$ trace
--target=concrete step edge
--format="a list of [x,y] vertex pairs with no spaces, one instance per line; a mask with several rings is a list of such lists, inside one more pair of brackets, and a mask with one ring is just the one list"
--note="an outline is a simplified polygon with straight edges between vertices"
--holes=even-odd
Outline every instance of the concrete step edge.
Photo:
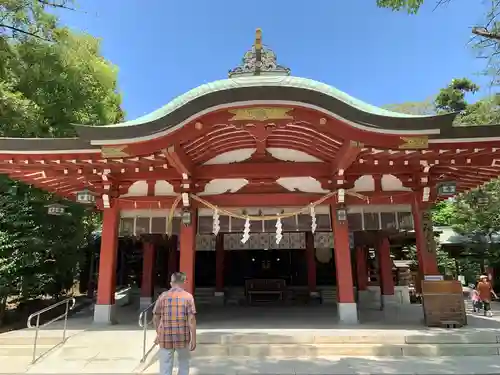
[[[317,347],[332,348],[355,347],[467,347],[472,347],[483,348],[485,344],[483,343],[455,343],[413,344],[404,343],[400,344],[370,343],[312,343],[310,344],[292,343],[224,343],[220,344],[216,343],[198,343],[197,347],[226,347],[230,348],[235,346],[242,347],[283,347],[287,348],[302,347]],[[489,344],[488,347],[500,348],[500,343]]]

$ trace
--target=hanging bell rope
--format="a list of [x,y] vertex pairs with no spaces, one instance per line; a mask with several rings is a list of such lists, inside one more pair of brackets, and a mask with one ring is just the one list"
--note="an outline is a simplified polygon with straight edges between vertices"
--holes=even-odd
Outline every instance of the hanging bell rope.
[[306,206],[295,212],[272,215],[257,216],[237,214],[237,213],[224,209],[212,204],[204,199],[194,194],[190,195],[193,200],[195,200],[209,208],[213,210],[217,210],[221,214],[244,220],[248,220],[265,221],[281,219],[292,217],[302,213],[308,212],[310,206],[315,206],[319,205],[330,198],[336,195],[338,191],[332,191],[327,194],[319,199]]
[[172,204],[171,208],[170,209],[167,224],[167,235],[169,238],[172,234],[172,226],[173,218],[175,214],[175,211],[178,205],[182,198],[182,196],[180,195],[178,195]]

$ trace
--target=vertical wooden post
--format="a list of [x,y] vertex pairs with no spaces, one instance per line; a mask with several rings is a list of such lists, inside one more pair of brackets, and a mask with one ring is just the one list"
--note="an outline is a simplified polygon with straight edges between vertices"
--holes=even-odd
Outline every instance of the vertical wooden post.
[[145,308],[150,305],[153,301],[154,288],[155,248],[153,243],[147,241],[143,241],[143,266],[141,288],[140,308],[141,310]]
[[417,255],[420,275],[422,278],[426,275],[439,275],[440,273],[437,265],[436,252],[432,222],[430,215],[429,208],[420,201],[421,195],[414,191],[412,202],[412,211],[414,224],[414,228],[416,237]]
[[179,270],[187,275],[186,287],[185,285],[186,291],[194,295],[195,283],[194,276],[195,278],[195,259],[196,245],[197,223],[197,218],[196,211],[193,211],[191,225],[187,226],[181,223],[180,238],[180,253]]
[[224,234],[220,233],[216,237],[215,247],[216,267],[216,296],[222,293],[222,297],[224,294],[224,258],[225,254],[224,245]]
[[314,234],[311,232],[305,232],[306,251],[307,263],[307,273],[308,287],[310,295],[316,294],[316,287],[317,289],[316,280],[316,259],[314,241]]
[[356,246],[356,266],[357,288],[358,292],[361,291],[366,291],[368,287],[368,278],[367,257],[367,253],[365,248],[361,246]]
[[94,309],[94,322],[99,323],[111,324],[115,322],[115,303],[116,281],[117,250],[118,240],[119,212],[118,207],[115,205],[110,208],[103,209],[103,222],[101,238],[101,246],[99,262],[98,291],[97,289],[97,302]]
[[170,282],[172,274],[178,271],[178,247],[179,237],[176,235],[171,235],[168,241],[168,247],[169,251],[168,256],[168,273],[166,283],[167,290],[170,288]]
[[379,269],[380,287],[380,291],[384,306],[390,304],[396,303],[395,296],[395,290],[392,272],[393,264],[390,254],[390,244],[388,239],[385,237],[380,240],[378,247]]
[[339,221],[337,217],[337,211],[336,206],[332,205],[331,210],[332,227],[334,236],[334,248],[337,282],[338,307],[339,321],[343,323],[347,323],[351,324],[358,323],[357,305],[355,301],[350,249],[349,232],[347,221]]

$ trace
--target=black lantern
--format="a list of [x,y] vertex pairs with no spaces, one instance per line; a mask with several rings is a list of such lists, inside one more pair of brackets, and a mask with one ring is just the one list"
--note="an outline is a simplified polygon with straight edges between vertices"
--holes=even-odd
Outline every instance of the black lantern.
[[65,214],[65,206],[57,203],[56,203],[45,206],[47,207],[47,212],[49,215],[56,216],[60,216],[64,214]]
[[337,219],[339,222],[343,222],[347,221],[347,210],[345,207],[341,206],[336,211]]
[[91,204],[95,202],[95,195],[91,192],[89,190],[85,189],[85,190],[78,192],[77,192],[76,196],[76,200],[78,203],[87,204]]
[[450,182],[443,182],[437,185],[437,190],[438,196],[443,197],[450,197],[456,195],[456,182],[448,181]]
[[486,206],[490,203],[488,195],[481,189],[479,189],[475,197],[476,204],[479,206]]
[[192,222],[192,218],[191,211],[187,209],[184,209],[182,212],[182,218],[181,216],[182,223],[186,226],[190,226]]

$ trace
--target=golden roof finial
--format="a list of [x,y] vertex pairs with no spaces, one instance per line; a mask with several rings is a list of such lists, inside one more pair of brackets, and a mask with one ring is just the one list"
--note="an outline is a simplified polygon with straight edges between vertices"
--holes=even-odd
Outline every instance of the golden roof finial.
[[262,32],[261,28],[257,28],[255,34],[255,44],[254,42],[255,50],[257,51],[261,51],[262,49]]

